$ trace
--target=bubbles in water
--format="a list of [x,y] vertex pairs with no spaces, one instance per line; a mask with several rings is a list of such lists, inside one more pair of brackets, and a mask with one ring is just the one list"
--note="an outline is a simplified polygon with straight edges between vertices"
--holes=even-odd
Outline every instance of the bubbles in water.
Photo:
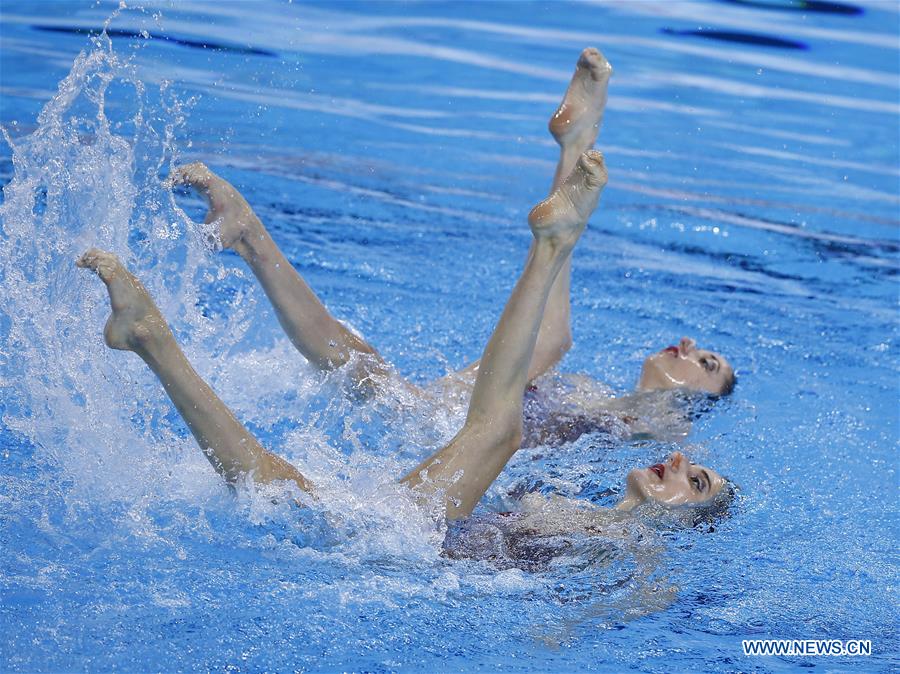
[[[144,282],[194,365],[246,425],[272,449],[298,464],[320,488],[318,509],[333,534],[353,547],[355,531],[377,531],[359,544],[389,554],[434,554],[440,545],[434,523],[420,512],[396,481],[404,467],[396,457],[416,442],[420,454],[450,431],[423,432],[410,422],[416,415],[396,412],[420,405],[399,387],[366,404],[351,403],[342,371],[325,376],[311,370],[273,324],[274,344],[266,349],[242,341],[263,300],[255,283],[211,253],[209,227],[191,222],[162,182],[177,159],[176,135],[183,124],[186,107],[166,83],[154,88],[144,84],[135,65],[115,51],[104,34],[82,53],[39,116],[37,128],[30,136],[12,139],[14,176],[4,189],[0,267],[4,292],[0,318],[5,382],[17,392],[6,404],[5,424],[30,440],[68,484],[68,504],[202,497],[220,485],[149,369],[135,355],[109,350],[102,342],[102,327],[110,311],[105,289],[98,279],[74,266],[77,256],[91,246],[113,251]],[[285,520],[286,514],[258,505],[267,499],[251,489],[253,518]]]
[[[387,386],[379,397],[363,403],[347,396],[346,369],[325,375],[310,369],[271,320],[273,339],[264,346],[248,342],[249,326],[269,309],[260,289],[247,272],[212,253],[215,231],[188,218],[162,182],[190,142],[178,139],[188,107],[167,83],[146,85],[135,64],[115,51],[105,34],[79,55],[55,96],[46,105],[31,136],[12,138],[14,176],[4,189],[0,254],[0,360],[4,368],[3,388],[15,391],[5,399],[4,424],[33,443],[45,474],[32,479],[53,487],[68,511],[99,511],[101,522],[120,521],[129,546],[150,550],[155,545],[184,560],[194,537],[235,535],[230,515],[261,529],[253,546],[280,549],[281,542],[339,555],[349,567],[414,565],[416,573],[369,591],[357,583],[348,589],[346,601],[390,601],[393,595],[506,594],[549,590],[551,601],[567,601],[545,587],[545,577],[525,575],[514,565],[499,573],[497,564],[460,559],[449,574],[442,553],[444,528],[396,479],[450,438],[463,421],[466,399],[444,408],[418,399],[404,385]],[[78,255],[91,246],[113,251],[147,286],[192,363],[242,421],[271,449],[297,465],[317,486],[317,500],[298,510],[283,493],[250,484],[238,489],[235,503],[212,471],[151,372],[135,355],[107,349],[101,331],[109,312],[106,290],[96,277],[74,267]],[[563,563],[581,571],[602,566],[610,589],[631,578],[596,547],[610,542],[584,542]],[[150,598],[160,605],[180,606],[185,594],[173,586]],[[532,571],[560,571],[549,562]]]
[[[193,277],[206,252],[191,232],[190,224],[159,184],[159,172],[171,164],[175,130],[182,120],[182,104],[164,88],[150,94],[129,64],[116,55],[108,38],[95,38],[91,49],[81,53],[38,119],[37,129],[29,137],[12,139],[14,176],[4,189],[0,259],[4,295],[2,305],[2,338],[8,349],[7,376],[22,395],[18,413],[6,413],[5,424],[24,435],[65,469],[80,490],[140,490],[158,467],[149,448],[160,438],[147,407],[158,408],[158,396],[127,385],[139,364],[125,355],[108,353],[99,337],[107,309],[102,286],[74,267],[74,260],[90,245],[112,250],[139,273],[177,261],[181,271],[160,282],[160,274],[143,274],[165,314],[180,326],[198,322]],[[181,232],[177,248],[157,233],[162,224]],[[144,115],[148,104],[158,106],[165,115]],[[128,135],[114,133],[113,127],[129,131]]]

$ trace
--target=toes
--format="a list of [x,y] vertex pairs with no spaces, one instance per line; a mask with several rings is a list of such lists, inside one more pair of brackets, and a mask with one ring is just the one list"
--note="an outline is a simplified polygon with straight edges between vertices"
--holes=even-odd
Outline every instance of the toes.
[[76,266],[88,269],[92,271],[97,272],[102,262],[112,254],[97,248],[90,248],[80,257],[76,261]]
[[593,79],[598,81],[609,77],[612,72],[612,67],[600,51],[592,47],[586,49],[581,53],[578,64],[579,67],[587,68],[590,72]]
[[188,185],[202,191],[208,191],[215,176],[203,162],[194,162],[176,168],[165,182],[168,187],[183,185]]
[[582,158],[586,164],[602,168],[605,164],[604,157],[601,151],[593,149],[583,152]]
[[607,171],[602,153],[595,150],[591,150],[581,155],[578,162],[578,166],[583,173],[585,184],[591,188],[601,188],[606,185],[608,178]]
[[600,151],[596,150],[589,150],[580,156],[579,163],[583,169],[587,172],[595,174],[600,173],[605,173],[606,170],[604,157]]
[[580,55],[578,65],[584,67],[589,67],[593,65],[599,55],[599,51],[595,48],[589,47],[583,50]]
[[84,253],[77,259],[75,263],[77,267],[84,268],[92,270],[96,270],[96,256],[100,251],[95,248],[91,248]]
[[76,266],[94,271],[104,282],[108,282],[115,276],[115,272],[121,267],[121,263],[117,257],[113,254],[96,248],[92,248],[85,252],[76,262]]

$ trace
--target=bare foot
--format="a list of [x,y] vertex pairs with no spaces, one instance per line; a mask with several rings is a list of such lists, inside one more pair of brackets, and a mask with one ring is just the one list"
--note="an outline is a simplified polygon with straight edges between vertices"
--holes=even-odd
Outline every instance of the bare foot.
[[218,225],[218,242],[224,248],[238,248],[249,232],[262,227],[261,223],[244,198],[232,185],[209,170],[207,166],[201,162],[194,162],[175,169],[167,181],[169,185],[188,185],[198,191],[207,201],[209,207],[204,223]]
[[592,147],[597,137],[607,99],[607,87],[612,68],[601,53],[596,48],[587,48],[581,54],[571,81],[561,104],[549,121],[549,130],[559,144],[564,147],[571,147],[578,152],[583,152]]
[[607,172],[602,154],[595,150],[590,150],[581,155],[574,169],[559,188],[546,199],[534,207],[529,215],[529,223],[536,239],[564,245],[574,245],[597,205],[600,194],[607,182]]
[[168,332],[166,323],[149,294],[139,280],[128,271],[114,254],[97,249],[90,249],[75,262],[78,267],[90,269],[96,273],[106,285],[109,293],[112,311],[104,330],[104,338],[109,347],[122,350],[141,351],[153,337]]

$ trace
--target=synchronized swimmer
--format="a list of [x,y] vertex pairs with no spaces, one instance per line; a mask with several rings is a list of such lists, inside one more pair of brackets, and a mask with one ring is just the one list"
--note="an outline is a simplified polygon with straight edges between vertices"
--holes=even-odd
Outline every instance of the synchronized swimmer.
[[[562,103],[549,122],[550,131],[562,148],[549,196],[533,208],[527,218],[534,238],[526,262],[479,361],[438,383],[443,387],[471,394],[464,426],[448,444],[400,478],[424,504],[440,498],[447,520],[466,519],[523,441],[523,400],[531,383],[553,368],[571,347],[570,316],[571,255],[608,181],[602,153],[592,150],[603,116],[612,68],[596,48],[583,51]],[[112,253],[91,249],[76,263],[97,273],[108,289],[112,312],[103,333],[108,347],[136,352],[154,372],[213,467],[232,485],[246,474],[259,483],[288,480],[314,496],[317,487],[287,461],[263,448],[190,365],[155,303],[140,282]],[[287,336],[310,363],[324,371],[349,366],[352,380],[363,392],[377,386],[389,368],[374,348],[335,319],[285,257],[244,198],[232,186],[198,162],[176,169],[169,182],[194,187],[210,203],[206,221],[216,226],[221,245],[238,253],[246,261],[265,291]],[[616,510],[629,511],[648,501],[671,507],[709,507],[732,492],[726,480],[710,468],[692,463],[677,451],[664,463],[630,471],[624,495]],[[646,357],[638,382],[637,391],[690,389],[718,396],[730,393],[735,381],[733,368],[722,355],[698,348],[692,339],[682,338],[678,344]],[[602,520],[604,508],[574,501],[563,507]],[[586,404],[583,417],[602,411]]]

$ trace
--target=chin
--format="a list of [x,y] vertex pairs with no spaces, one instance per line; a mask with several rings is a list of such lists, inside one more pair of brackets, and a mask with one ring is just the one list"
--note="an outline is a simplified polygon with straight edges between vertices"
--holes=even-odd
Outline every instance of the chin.
[[648,501],[647,488],[645,482],[646,478],[642,469],[634,469],[628,472],[626,480],[626,497],[639,499],[641,501]]
[[645,390],[658,390],[670,388],[666,377],[660,375],[660,365],[656,360],[659,356],[650,356],[644,362],[638,384],[638,389]]

